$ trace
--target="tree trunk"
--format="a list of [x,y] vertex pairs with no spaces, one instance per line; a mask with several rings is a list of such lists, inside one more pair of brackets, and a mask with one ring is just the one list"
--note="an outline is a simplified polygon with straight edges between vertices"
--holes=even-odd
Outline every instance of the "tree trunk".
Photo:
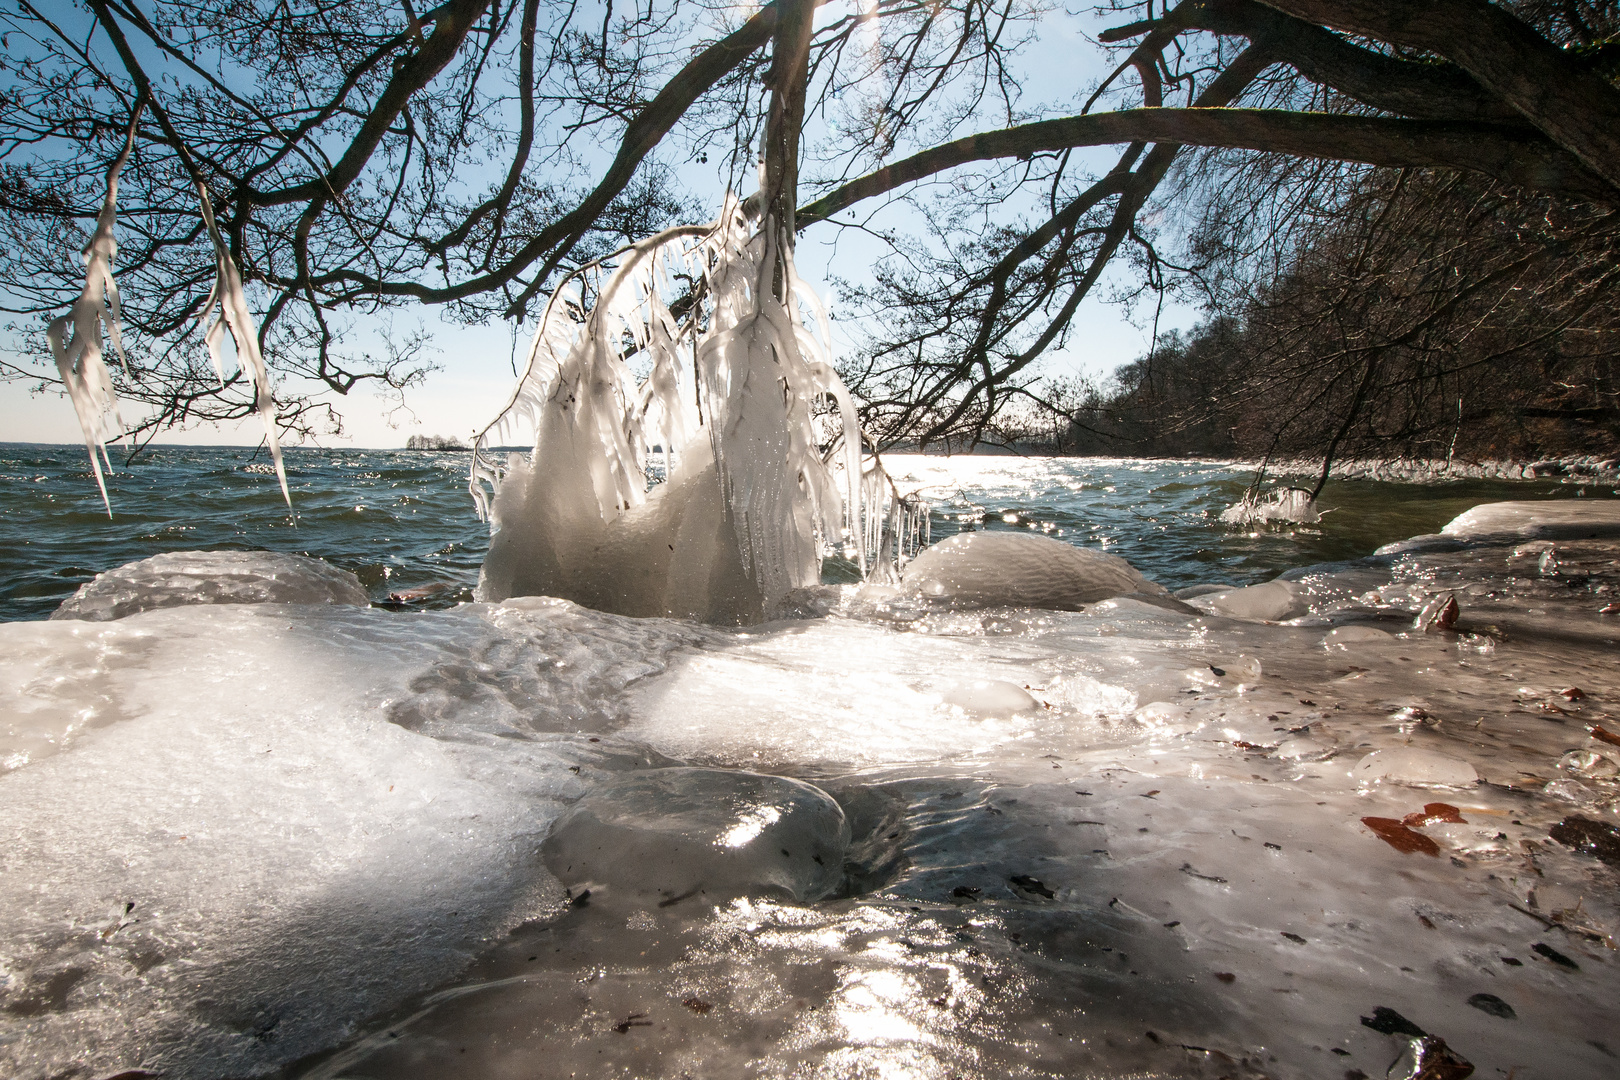
[[[800,138],[805,114],[809,52],[816,0],[778,0],[779,14],[774,36],[772,61],[767,80],[771,93],[765,136],[762,208],[768,226],[777,229],[778,250],[790,254],[793,250]],[[778,297],[785,299],[784,277],[778,272],[775,279]]]

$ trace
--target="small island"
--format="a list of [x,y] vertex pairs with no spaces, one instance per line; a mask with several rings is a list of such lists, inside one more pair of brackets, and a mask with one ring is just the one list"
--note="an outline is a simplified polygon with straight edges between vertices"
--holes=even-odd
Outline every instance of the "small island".
[[439,451],[466,451],[471,449],[458,438],[452,436],[448,437],[432,435],[413,435],[408,438],[405,447],[408,450]]

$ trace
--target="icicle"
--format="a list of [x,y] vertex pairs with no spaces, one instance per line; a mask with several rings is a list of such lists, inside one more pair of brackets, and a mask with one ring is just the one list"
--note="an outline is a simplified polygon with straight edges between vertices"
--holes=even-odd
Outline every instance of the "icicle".
[[[86,268],[84,288],[68,314],[50,322],[46,335],[62,382],[73,404],[94,473],[108,516],[112,517],[103,468],[112,469],[105,445],[108,436],[116,437],[123,428],[112,380],[104,361],[101,341],[103,324],[127,375],[129,369],[121,338],[121,304],[112,268],[118,250],[115,235],[118,178],[132,153],[143,99],[133,109],[124,147],[106,174],[106,192],[94,233],[82,253]],[[70,324],[73,332],[70,340],[65,333]]]
[[[477,438],[469,485],[481,514],[491,519],[494,535],[479,592],[486,599],[545,589],[618,611],[753,620],[765,617],[794,589],[819,583],[822,548],[839,539],[853,547],[864,574],[883,537],[886,479],[873,485],[863,472],[854,403],[830,361],[830,325],[820,302],[798,276],[771,223],[751,220],[742,203],[729,193],[718,220],[705,228],[674,228],[570,273],[547,303],[519,382],[498,417]],[[820,454],[815,409],[829,395],[839,408],[844,490]],[[534,425],[534,450],[528,462],[514,455],[500,466],[487,451],[515,420]],[[727,536],[704,541],[723,550],[695,555],[689,542],[704,514],[716,515]],[[648,492],[647,454],[656,439],[665,453],[665,484]],[[779,267],[787,300],[777,299],[772,284]],[[664,297],[684,293],[678,319]]]
[[1247,491],[1239,501],[1221,513],[1220,520],[1228,524],[1247,526],[1273,521],[1310,524],[1320,522],[1321,514],[1309,492],[1296,488],[1275,489],[1266,497],[1253,490]]
[[217,274],[200,320],[214,319],[205,330],[204,337],[213,365],[223,388],[224,372],[220,346],[227,328],[235,342],[239,369],[249,376],[255,392],[255,407],[264,424],[266,440],[284,499],[290,509],[291,503],[277,431],[277,413],[271,390],[267,368],[260,349],[256,324],[248,307],[240,274],[216,223],[210,197],[205,184],[197,182],[201,214],[215,250]]

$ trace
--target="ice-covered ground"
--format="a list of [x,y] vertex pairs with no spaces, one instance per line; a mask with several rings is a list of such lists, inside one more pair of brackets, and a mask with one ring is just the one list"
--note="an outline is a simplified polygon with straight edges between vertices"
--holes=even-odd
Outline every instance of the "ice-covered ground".
[[[0,624],[0,1075],[105,1077],[136,1068],[168,1077],[827,1076],[1363,1076],[1460,1075],[1464,1059],[1483,1077],[1608,1077],[1620,1072],[1617,785],[1620,757],[1620,502],[1579,501],[1551,513],[1483,509],[1362,563],[1298,571],[1263,586],[1087,602],[1083,611],[954,606],[928,590],[822,589],[802,601],[807,617],[739,631],[610,616],[544,598],[409,614],[336,603],[211,603],[146,610],[117,619]],[[148,598],[161,588],[126,576],[118,587]]]

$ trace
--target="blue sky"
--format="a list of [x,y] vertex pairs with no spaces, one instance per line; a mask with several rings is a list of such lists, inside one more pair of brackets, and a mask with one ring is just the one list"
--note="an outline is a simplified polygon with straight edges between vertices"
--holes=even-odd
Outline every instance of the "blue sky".
[[[412,434],[454,435],[464,438],[491,418],[511,391],[514,338],[511,325],[503,322],[469,328],[441,321],[435,308],[395,313],[396,330],[419,324],[432,333],[438,370],[406,396],[405,408],[362,390],[338,403],[347,430],[344,437],[323,439],[326,445],[366,447],[400,446]],[[1118,305],[1108,303],[1107,277],[1080,308],[1068,348],[1048,356],[1042,370],[1055,375],[1080,372],[1097,378],[1147,352],[1152,311],[1138,312],[1134,323]],[[1043,25],[1038,39],[1025,54],[1026,100],[1067,101],[1089,90],[1107,72],[1100,50],[1084,37],[1085,21],[1061,17]],[[0,441],[82,442],[70,403],[60,394],[31,395],[23,384],[0,383]],[[837,306],[826,283],[831,265],[842,278],[856,278],[880,251],[875,242],[859,240],[859,235],[821,224],[801,236],[798,259],[801,276],[819,287],[837,315]],[[235,425],[207,425],[158,435],[158,443],[256,444],[263,434],[256,417]],[[695,164],[681,168],[681,178],[696,192],[715,187],[717,178]],[[1198,312],[1168,303],[1159,329],[1189,326]],[[524,326],[517,335],[517,350],[525,349],[532,326]],[[1093,152],[1099,163],[1112,159],[1116,151],[1105,147]]]

